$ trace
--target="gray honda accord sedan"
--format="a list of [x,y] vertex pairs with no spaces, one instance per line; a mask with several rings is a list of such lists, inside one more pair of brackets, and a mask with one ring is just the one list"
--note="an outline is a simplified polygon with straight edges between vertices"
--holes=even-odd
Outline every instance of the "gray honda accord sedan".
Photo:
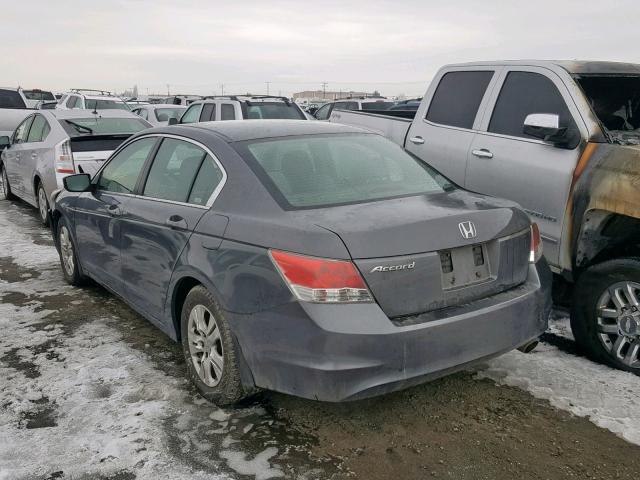
[[93,178],[83,174],[66,177],[52,208],[52,225],[65,279],[75,286],[90,278],[112,291],[172,338],[181,342],[190,376],[204,397],[220,405],[234,403],[261,388],[324,401],[353,400],[403,388],[441,376],[530,343],[546,329],[550,306],[550,273],[542,256],[538,229],[516,204],[465,191],[453,184],[428,165],[381,136],[357,128],[321,122],[258,120],[203,123],[150,129],[135,135],[120,146]]

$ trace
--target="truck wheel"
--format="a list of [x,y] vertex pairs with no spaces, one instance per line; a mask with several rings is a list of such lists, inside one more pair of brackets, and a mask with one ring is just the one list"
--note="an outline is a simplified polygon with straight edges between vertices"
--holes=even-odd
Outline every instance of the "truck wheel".
[[575,287],[571,316],[571,327],[577,342],[583,347],[591,358],[619,369],[640,375],[640,258],[625,258],[607,261],[589,268],[580,277]]
[[219,406],[235,404],[246,397],[249,392],[245,392],[241,382],[239,360],[239,353],[232,337],[229,327],[222,310],[209,291],[202,286],[196,286],[188,293],[183,306],[181,317],[181,341],[189,376],[203,397]]
[[2,184],[2,188],[0,190],[0,194],[2,199],[7,200],[13,200],[17,197],[11,193],[11,189],[9,183],[8,177],[5,169],[4,164],[0,164],[0,175]]

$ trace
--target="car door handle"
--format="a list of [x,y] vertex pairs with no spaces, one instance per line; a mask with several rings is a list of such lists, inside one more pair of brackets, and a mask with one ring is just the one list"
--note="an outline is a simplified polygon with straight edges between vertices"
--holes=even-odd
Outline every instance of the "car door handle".
[[489,159],[493,158],[493,153],[486,149],[478,149],[472,151],[472,154],[477,157],[481,158],[485,158]]
[[413,143],[419,145],[424,144],[425,142],[425,140],[420,136],[414,136],[416,137],[411,137],[409,140]]
[[122,214],[122,210],[120,206],[118,205],[109,205],[107,208],[109,215],[114,216],[121,216]]
[[31,154],[31,158],[33,159],[37,159],[38,156],[37,153],[36,154],[35,152]]
[[165,221],[165,225],[172,229],[187,229],[188,225],[185,219],[182,217],[178,215],[172,215]]
[[18,161],[19,161],[21,157],[20,153],[16,153],[15,155],[15,159]]

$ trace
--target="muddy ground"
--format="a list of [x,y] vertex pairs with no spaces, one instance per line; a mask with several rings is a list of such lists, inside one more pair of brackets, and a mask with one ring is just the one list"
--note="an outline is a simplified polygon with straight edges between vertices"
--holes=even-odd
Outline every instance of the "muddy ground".
[[[180,347],[114,297],[96,285],[78,289],[66,287],[54,261],[36,269],[0,252],[0,293],[4,306],[15,306],[17,313],[32,307],[33,317],[16,316],[16,329],[53,334],[35,339],[32,344],[12,344],[12,329],[3,330],[0,342],[0,366],[12,374],[0,379],[0,389],[12,389],[11,382],[34,380],[46,392],[48,380],[41,378],[47,361],[64,367],[73,360],[66,344],[71,337],[81,342],[98,317],[109,319],[97,326],[113,332],[113,343],[121,342],[166,378],[175,393],[165,396],[161,413],[144,413],[149,424],[158,425],[159,444],[144,438],[140,443],[157,451],[141,450],[130,465],[127,457],[102,459],[75,466],[56,457],[32,458],[32,465],[16,471],[10,452],[0,445],[0,478],[108,478],[117,479],[156,478],[154,472],[163,472],[167,478],[218,478],[215,473],[227,478],[390,479],[454,478],[458,479],[569,478],[640,479],[640,447],[630,444],[584,419],[559,410],[521,390],[474,378],[474,372],[464,372],[419,387],[373,399],[340,405],[319,403],[270,392],[262,393],[238,409],[222,411],[202,401],[187,381]],[[65,399],[45,396],[31,400],[31,407],[12,416],[12,401],[0,403],[0,413],[10,420],[0,424],[0,442],[11,442],[13,437],[41,442],[46,429],[62,442],[73,435],[59,410]],[[36,212],[18,202],[0,202],[0,212],[6,223],[0,236],[12,235],[8,225],[37,246],[52,248],[49,232],[38,225]],[[91,379],[91,407],[97,411],[116,399],[122,384]],[[164,391],[162,386],[144,384],[139,397],[133,400],[142,406]],[[263,467],[248,468],[227,453],[230,444],[247,459],[261,456]],[[54,293],[35,292],[32,286],[46,278]],[[162,470],[149,469],[152,462],[165,462]],[[133,375],[118,382],[136,381]],[[83,389],[82,381],[72,388]]]

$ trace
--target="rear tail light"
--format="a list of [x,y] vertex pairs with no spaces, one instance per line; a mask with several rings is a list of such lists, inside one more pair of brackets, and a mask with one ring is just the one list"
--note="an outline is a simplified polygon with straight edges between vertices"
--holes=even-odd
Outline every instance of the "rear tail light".
[[535,223],[531,223],[531,239],[530,254],[529,259],[530,263],[535,263],[541,258],[543,251],[542,243],[538,225]]
[[349,261],[327,259],[305,256],[271,249],[270,254],[275,265],[296,297],[301,301],[328,303],[343,303],[372,302],[373,298],[359,272],[353,263]]
[[55,146],[55,170],[57,174],[75,174],[75,168],[69,140],[66,140]]

